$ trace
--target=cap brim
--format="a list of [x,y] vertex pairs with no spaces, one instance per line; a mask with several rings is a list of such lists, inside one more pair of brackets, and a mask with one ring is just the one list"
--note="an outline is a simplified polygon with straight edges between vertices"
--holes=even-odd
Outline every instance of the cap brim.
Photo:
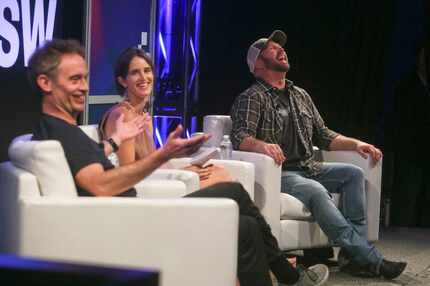
[[282,46],[284,46],[287,40],[287,36],[283,31],[279,30],[274,30],[270,36],[269,35],[268,41],[272,41],[277,43]]

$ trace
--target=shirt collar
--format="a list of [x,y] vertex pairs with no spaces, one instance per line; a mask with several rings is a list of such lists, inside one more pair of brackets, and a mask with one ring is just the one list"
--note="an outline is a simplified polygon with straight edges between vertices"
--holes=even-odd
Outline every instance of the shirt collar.
[[[260,78],[256,78],[256,83],[262,87],[266,91],[264,92],[269,92],[273,90],[279,90],[279,89],[273,86],[272,86],[268,83],[262,79]],[[292,88],[294,84],[293,81],[286,79],[286,89],[290,89]]]

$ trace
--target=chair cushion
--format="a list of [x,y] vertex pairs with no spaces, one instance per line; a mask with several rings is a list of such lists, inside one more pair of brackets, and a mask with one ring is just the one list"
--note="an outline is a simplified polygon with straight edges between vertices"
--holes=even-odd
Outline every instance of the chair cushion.
[[[312,221],[314,220],[310,212],[301,201],[294,197],[288,194],[282,193],[281,192],[280,197],[281,208],[280,206],[281,214],[281,220],[289,220],[287,219],[296,220],[301,220]],[[340,194],[331,194],[334,202],[336,206],[339,206]]]
[[27,171],[35,175],[38,181],[42,197],[43,196],[70,197],[76,197],[77,193],[75,185],[61,145],[58,141],[51,140],[41,141],[30,141],[31,135],[28,134],[15,138],[9,147],[9,158],[14,165]]
[[281,212],[281,220],[289,219],[296,220],[313,220],[311,213],[309,211],[300,200],[288,194],[282,193],[280,194]]
[[94,125],[81,125],[79,126],[84,133],[96,142],[99,143],[100,141],[98,130],[98,125],[96,124],[92,124]]

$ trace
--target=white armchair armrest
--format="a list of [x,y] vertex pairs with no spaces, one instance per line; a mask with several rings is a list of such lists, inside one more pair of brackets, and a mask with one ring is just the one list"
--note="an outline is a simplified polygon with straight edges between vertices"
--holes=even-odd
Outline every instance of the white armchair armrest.
[[[253,164],[246,162],[241,162],[233,160],[224,160],[212,159],[207,162],[221,166],[222,166],[228,170],[234,180],[242,184],[252,198],[254,197],[254,168]],[[172,159],[168,162],[169,166],[175,168],[182,168],[189,165],[191,158],[187,157],[188,158],[182,158]],[[198,175],[196,173],[197,177],[198,179]],[[187,191],[188,193],[188,186]]]
[[[217,200],[205,199],[179,199],[145,200],[129,198],[86,198],[66,199],[45,197],[38,199],[21,200],[19,218],[20,239],[15,242],[20,255],[46,259],[83,263],[91,263],[121,267],[144,267],[164,270],[161,274],[161,285],[176,285],[180,286],[199,285],[234,285],[236,274],[238,214],[237,206],[232,200],[222,199]],[[216,247],[207,247],[210,242],[216,242]],[[41,231],[42,226],[50,231]],[[213,275],[216,268],[217,275]]]
[[[138,184],[138,188],[142,190],[142,188],[149,189],[144,187],[146,184],[149,188],[155,186],[153,187],[159,186],[165,190],[166,194],[161,196],[162,197],[178,197],[197,190],[200,188],[200,183],[198,174],[193,172],[184,170],[176,169],[156,169],[153,173],[146,177],[143,181]],[[148,196],[153,198],[160,197],[156,193],[154,193],[150,190],[141,192],[146,197]],[[171,191],[171,195],[169,195],[169,187],[166,185],[168,184],[172,187]],[[169,181],[164,184],[163,181]],[[162,183],[161,187],[159,183]],[[138,193],[140,192],[138,189]]]
[[241,183],[246,191],[247,191],[252,199],[254,199],[254,189],[255,173],[254,166],[252,163],[233,160],[226,160],[212,159],[207,163],[211,163],[215,165],[223,166],[230,174],[234,181]]
[[272,232],[278,239],[280,234],[280,194],[281,184],[280,180],[281,174],[281,167],[275,163],[271,157],[263,154],[251,152],[237,151],[233,151],[233,159],[253,163],[255,171],[254,199],[256,204],[272,229]]
[[365,178],[366,192],[368,231],[368,238],[370,241],[374,241],[378,240],[379,236],[380,211],[381,189],[382,167],[382,159],[376,164],[373,163],[371,158],[364,159],[356,151],[322,151],[322,159],[326,162],[340,162],[353,164],[359,167],[363,170]]
[[380,186],[381,182],[382,166],[382,160],[375,164],[371,160],[370,156],[366,159],[360,156],[357,152],[353,151],[322,151],[322,157],[325,162],[340,162],[353,164],[363,169],[365,176],[365,178],[375,184]]
[[176,198],[183,197],[186,193],[186,186],[184,182],[178,180],[164,179],[145,179],[140,182],[134,186],[137,192],[137,196],[143,198]]

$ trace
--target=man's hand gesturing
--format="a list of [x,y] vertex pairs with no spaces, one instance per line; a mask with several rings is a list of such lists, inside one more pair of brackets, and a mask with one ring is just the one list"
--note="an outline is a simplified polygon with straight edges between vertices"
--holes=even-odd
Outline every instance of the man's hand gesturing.
[[198,135],[188,139],[181,138],[180,135],[183,130],[183,126],[179,125],[174,131],[170,133],[166,142],[163,148],[164,155],[166,158],[168,160],[172,158],[189,155],[197,151],[205,141],[209,139],[210,136],[207,134]]

